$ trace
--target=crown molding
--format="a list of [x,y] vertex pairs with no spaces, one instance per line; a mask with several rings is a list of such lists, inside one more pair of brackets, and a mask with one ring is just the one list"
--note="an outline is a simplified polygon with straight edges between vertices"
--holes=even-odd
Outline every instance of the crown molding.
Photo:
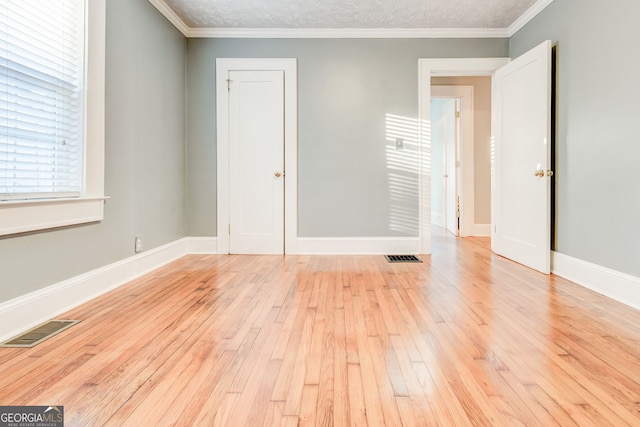
[[487,29],[483,28],[439,28],[435,29],[419,28],[368,28],[346,29],[320,28],[197,28],[189,27],[167,4],[164,0],[147,0],[186,37],[191,38],[382,38],[386,39],[399,38],[508,38],[512,36],[555,0],[539,0],[508,28]]
[[191,29],[165,2],[164,0],[147,0],[167,19],[186,37],[190,37],[189,33]]
[[535,3],[522,15],[507,29],[508,37],[511,37],[521,29],[535,17],[550,4],[555,0],[539,0]]
[[508,38],[507,29],[460,29],[456,28],[448,29],[399,28],[393,29],[382,28],[362,29],[342,29],[320,28],[314,29],[304,28],[197,28],[189,28],[188,37],[197,38],[384,38],[388,39],[393,38]]

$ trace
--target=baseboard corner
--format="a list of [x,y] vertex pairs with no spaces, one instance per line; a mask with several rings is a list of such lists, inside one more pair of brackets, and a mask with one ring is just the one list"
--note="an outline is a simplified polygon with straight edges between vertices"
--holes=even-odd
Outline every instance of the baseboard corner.
[[563,254],[558,252],[552,251],[552,273],[571,281],[593,291],[613,299],[624,304],[634,308],[640,310],[640,278],[605,267]]

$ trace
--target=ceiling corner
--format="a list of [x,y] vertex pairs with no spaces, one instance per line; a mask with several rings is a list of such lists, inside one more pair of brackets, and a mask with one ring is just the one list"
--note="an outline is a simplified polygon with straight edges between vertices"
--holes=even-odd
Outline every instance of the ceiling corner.
[[147,0],[163,15],[186,37],[190,37],[191,29],[165,2],[164,0]]
[[538,0],[522,15],[508,28],[508,36],[511,37],[514,35],[529,22],[550,4],[555,0]]

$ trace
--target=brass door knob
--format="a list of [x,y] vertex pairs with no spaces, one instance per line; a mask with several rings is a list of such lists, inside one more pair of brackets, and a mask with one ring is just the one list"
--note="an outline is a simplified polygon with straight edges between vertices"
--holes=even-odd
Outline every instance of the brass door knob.
[[277,172],[274,172],[274,176],[277,178],[281,177],[282,175],[283,174],[279,171],[275,171]]
[[539,170],[534,171],[534,176],[539,177],[544,177],[545,175],[545,171],[541,169],[537,169]]

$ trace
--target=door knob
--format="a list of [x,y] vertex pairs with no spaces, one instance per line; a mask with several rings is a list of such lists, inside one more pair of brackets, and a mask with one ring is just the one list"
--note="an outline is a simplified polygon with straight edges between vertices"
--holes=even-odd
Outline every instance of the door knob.
[[552,177],[554,174],[555,173],[551,170],[547,170],[547,176]]
[[541,169],[537,169],[539,170],[534,171],[534,176],[539,177],[544,177],[545,175],[545,171]]
[[282,175],[283,174],[279,171],[275,171],[277,172],[274,172],[274,176],[277,178],[281,177]]

